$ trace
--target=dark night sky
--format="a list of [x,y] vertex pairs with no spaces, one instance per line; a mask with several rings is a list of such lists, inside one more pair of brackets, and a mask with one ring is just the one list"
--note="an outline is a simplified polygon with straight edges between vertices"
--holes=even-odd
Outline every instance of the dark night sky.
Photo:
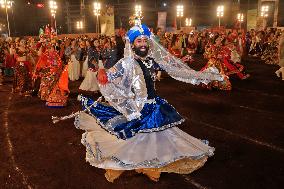
[[[10,11],[10,22],[12,34],[19,35],[36,35],[40,26],[50,23],[50,14],[48,8],[48,0],[15,0],[15,5],[13,8],[13,15]],[[186,17],[192,17],[195,22],[195,25],[211,25],[213,26],[217,24],[215,13],[216,5],[223,1],[221,0],[182,0],[185,7],[184,13]],[[156,27],[157,17],[157,12],[166,10],[168,12],[167,23],[168,26],[172,25],[173,21],[175,18],[175,6],[179,0],[137,0],[137,2],[141,4],[144,17],[143,21],[151,27]],[[115,20],[117,28],[122,22],[128,24],[128,18],[134,11],[134,0],[99,0],[104,4],[114,4],[116,13]],[[70,2],[71,5],[80,4],[80,0],[56,0],[59,7],[57,17],[58,26],[62,26],[62,32],[67,32],[66,27],[66,22],[64,12],[62,8],[66,1]],[[92,14],[92,10],[87,10],[86,16],[88,20],[87,26],[88,24],[87,32],[94,32],[94,17]],[[248,7],[248,1],[250,2],[250,8],[257,8],[257,0],[239,0],[241,4],[241,9],[245,12]],[[284,0],[280,0],[279,11],[279,21],[280,25],[284,26]],[[232,14],[228,8],[224,14],[227,15],[224,19],[224,23],[229,27],[232,22]],[[0,11],[0,22],[5,22],[5,11]],[[40,9],[35,6],[38,3],[45,3],[45,8]],[[96,0],[85,0],[86,5],[90,5]],[[167,9],[163,8],[162,5],[165,1],[167,4]],[[117,3],[119,2],[122,9],[117,9]],[[233,1],[237,3],[237,0],[223,0],[225,2]],[[31,5],[27,5],[27,2],[31,2]],[[79,5],[77,9],[79,11]]]

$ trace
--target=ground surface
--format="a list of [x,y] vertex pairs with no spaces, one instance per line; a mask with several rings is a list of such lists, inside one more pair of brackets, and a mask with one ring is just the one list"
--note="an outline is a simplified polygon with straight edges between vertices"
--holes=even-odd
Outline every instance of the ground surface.
[[[11,81],[0,87],[0,188],[105,188],[109,189],[116,188],[210,188],[219,189],[238,188],[282,188],[284,183],[284,82],[277,78],[274,73],[278,66],[266,65],[255,59],[246,59],[244,62],[248,72],[252,76],[247,80],[232,79],[233,90],[229,92],[219,91],[211,91],[166,78],[157,84],[158,94],[168,100],[180,113],[187,121],[179,127],[191,135],[201,139],[206,139],[210,141],[210,145],[216,148],[215,155],[209,159],[205,166],[190,175],[162,174],[159,183],[154,183],[145,176],[132,172],[125,173],[113,184],[107,182],[104,176],[104,171],[93,167],[85,162],[85,147],[80,143],[82,131],[74,128],[72,119],[53,125],[51,121],[51,115],[66,115],[81,109],[76,99],[76,92],[79,82],[71,83],[72,93],[67,107],[63,109],[48,109],[37,97],[25,98],[11,94]],[[196,67],[200,68],[204,62],[199,60]]]

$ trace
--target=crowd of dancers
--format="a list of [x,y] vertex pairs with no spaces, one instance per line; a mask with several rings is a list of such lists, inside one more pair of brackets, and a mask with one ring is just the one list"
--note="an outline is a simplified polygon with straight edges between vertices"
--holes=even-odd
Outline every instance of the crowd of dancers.
[[[279,64],[281,68],[276,71],[277,77],[283,73],[283,33],[279,30],[250,31],[245,34],[237,31],[209,31],[185,33],[163,33],[160,28],[154,33],[145,25],[138,23],[131,28],[127,33],[118,33],[113,36],[96,35],[95,37],[81,36],[74,38],[60,38],[47,31],[40,33],[39,37],[19,38],[14,39],[10,38],[3,39],[0,43],[0,63],[2,63],[0,79],[0,85],[6,77],[13,77],[13,85],[12,92],[25,97],[36,95],[49,107],[63,107],[67,105],[69,93],[69,82],[81,81],[77,93],[85,91],[102,94],[97,100],[81,95],[77,96],[83,106],[83,110],[64,117],[53,117],[53,123],[75,116],[75,127],[86,131],[82,136],[82,142],[86,147],[86,160],[93,166],[106,170],[105,177],[111,183],[120,176],[124,171],[131,170],[147,175],[152,181],[158,181],[162,172],[188,174],[202,167],[210,156],[214,155],[214,148],[209,146],[207,142],[199,140],[175,127],[185,121],[179,113],[167,101],[156,94],[155,81],[161,79],[161,72],[165,72],[174,79],[209,89],[232,90],[231,76],[234,75],[243,81],[251,76],[244,72],[245,68],[241,61],[244,56],[250,56],[255,57],[267,64]],[[196,63],[196,59],[202,56],[208,61],[201,70],[194,70],[190,66]]]
[[60,107],[66,105],[69,92],[68,85],[70,81],[72,82],[84,78],[80,88],[81,90],[90,91],[98,91],[98,87],[96,83],[96,72],[100,67],[109,68],[116,63],[117,60],[123,57],[124,44],[121,37],[111,37],[101,36],[94,38],[89,38],[82,36],[73,39],[69,38],[58,39],[49,34],[40,34],[39,38],[34,37],[24,38],[9,38],[3,39],[0,43],[1,53],[1,69],[0,84],[6,78],[13,77],[13,85],[12,92],[26,97],[34,95],[38,95],[41,100],[45,101],[47,106],[54,107]]
[[[68,81],[75,81],[84,78],[78,90],[87,91],[98,92],[99,88],[97,84],[97,71],[101,68],[110,69],[119,59],[123,58],[125,43],[125,33],[118,33],[111,37],[100,35],[91,38],[87,36],[82,36],[75,38],[66,38],[59,39],[49,33],[41,33],[39,37],[19,38],[12,40],[12,38],[1,39],[0,45],[1,49],[0,56],[1,70],[0,83],[2,84],[4,77],[13,75],[14,79],[13,84],[13,92],[25,96],[30,96],[37,93],[41,100],[46,101],[47,106],[65,106],[66,104],[69,91],[68,86]],[[222,90],[232,90],[232,85],[229,78],[234,74],[240,79],[247,79],[250,75],[244,72],[244,66],[241,62],[243,56],[250,56],[255,57],[267,64],[279,64],[280,68],[276,73],[280,78],[282,66],[281,63],[280,43],[281,30],[273,30],[275,29],[257,31],[253,30],[244,33],[235,31],[223,32],[216,31],[212,32],[205,30],[201,32],[181,33],[164,33],[158,28],[156,32],[155,39],[176,57],[181,59],[186,64],[195,64],[194,56],[197,54],[203,54],[204,58],[207,59],[207,63],[202,70],[212,67],[216,67],[221,75],[226,76],[223,82],[218,82],[215,81],[205,86],[208,88],[216,88]]]

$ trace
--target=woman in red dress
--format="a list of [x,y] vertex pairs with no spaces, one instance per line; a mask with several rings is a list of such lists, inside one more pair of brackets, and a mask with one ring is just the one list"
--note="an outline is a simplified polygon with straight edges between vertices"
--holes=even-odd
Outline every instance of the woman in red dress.
[[229,79],[226,74],[227,69],[224,63],[224,59],[226,59],[227,53],[223,47],[222,44],[222,39],[221,37],[217,37],[215,41],[215,44],[209,45],[208,44],[205,50],[204,57],[208,59],[208,61],[206,65],[200,70],[202,71],[211,67],[213,68],[217,68],[219,72],[224,78],[224,80],[222,81],[214,81],[208,84],[206,87],[210,89],[212,88],[216,88],[222,90],[231,90],[232,88],[231,81],[230,83]]
[[40,89],[38,94],[41,99],[42,100],[46,101],[46,105],[50,107],[62,107],[66,105],[67,100],[69,92],[68,85],[68,71],[67,66],[64,66],[59,55],[58,55],[53,46],[49,44],[46,51],[42,54],[37,64],[36,68],[36,72],[34,77],[40,77],[41,79]]
[[12,48],[13,55],[16,57],[16,63],[14,69],[14,73],[13,92],[15,93],[19,93],[20,95],[29,96],[31,95],[32,89],[32,77],[31,79],[32,73],[32,67],[29,61],[27,61],[28,52],[26,48],[26,42],[23,38],[21,41],[20,39],[19,47],[16,49]]

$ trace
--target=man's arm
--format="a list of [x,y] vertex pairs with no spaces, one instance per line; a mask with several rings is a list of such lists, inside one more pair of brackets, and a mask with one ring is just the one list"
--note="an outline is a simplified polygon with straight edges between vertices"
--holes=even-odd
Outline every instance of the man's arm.
[[99,83],[103,85],[107,84],[107,83],[116,79],[123,76],[124,72],[124,70],[122,66],[122,64],[118,64],[109,69],[108,70],[104,69],[99,69],[97,78],[98,78]]

